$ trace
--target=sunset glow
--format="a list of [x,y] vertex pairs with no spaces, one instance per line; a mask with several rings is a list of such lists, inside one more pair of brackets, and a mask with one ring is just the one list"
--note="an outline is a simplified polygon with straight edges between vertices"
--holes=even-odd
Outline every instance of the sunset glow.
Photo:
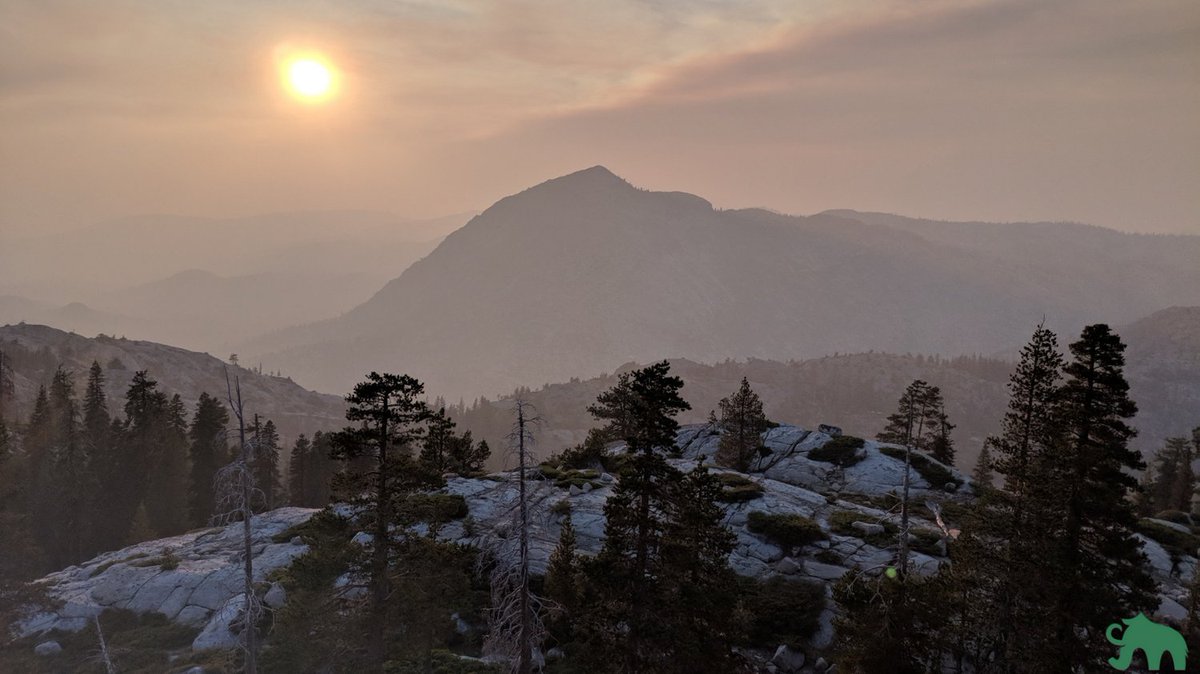
[[285,67],[285,83],[292,93],[304,100],[315,101],[325,100],[333,93],[335,81],[334,73],[331,67],[321,59],[314,57],[296,58],[288,62]]

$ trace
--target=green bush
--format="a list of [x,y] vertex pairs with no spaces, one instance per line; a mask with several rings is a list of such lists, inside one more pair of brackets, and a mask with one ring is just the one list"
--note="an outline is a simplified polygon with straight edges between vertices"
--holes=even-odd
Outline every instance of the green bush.
[[1173,561],[1177,561],[1184,556],[1195,556],[1200,545],[1200,537],[1190,533],[1181,532],[1157,522],[1142,518],[1135,529],[1140,533],[1162,545],[1170,555]]
[[747,635],[750,645],[772,649],[782,643],[797,648],[817,631],[819,624],[819,617],[825,606],[824,587],[822,583],[789,579],[777,576],[761,581],[747,577],[740,580],[742,587],[742,604],[749,617]]
[[463,496],[456,494],[443,494],[439,493],[425,494],[418,493],[408,496],[405,502],[407,507],[421,520],[435,524],[442,524],[466,517],[469,513],[469,509]]
[[716,475],[717,479],[722,483],[722,492],[718,500],[729,503],[740,503],[750,501],[761,497],[764,491],[760,484],[742,475],[735,473],[721,473]]
[[[877,547],[883,547],[897,543],[898,526],[888,521],[880,521],[871,515],[848,510],[840,510],[832,513],[829,518],[830,529],[836,533],[857,538]],[[864,522],[874,524],[881,524],[884,528],[884,532],[880,534],[867,534],[860,530],[853,527],[853,522]]]
[[569,469],[576,469],[589,468],[599,464],[603,464],[606,455],[605,448],[609,441],[605,434],[598,429],[591,429],[583,443],[577,446],[564,450],[558,457],[558,467]]
[[1178,510],[1164,510],[1155,515],[1155,518],[1171,522],[1188,526],[1193,526],[1193,520],[1189,514]]
[[820,540],[824,540],[828,537],[821,529],[817,523],[810,519],[797,514],[772,514],[759,511],[752,511],[748,517],[748,527],[751,532],[763,535],[782,547],[788,550]]
[[[917,451],[911,451],[910,456],[910,462],[913,469],[934,489],[940,489],[950,483],[961,486],[963,482],[953,474],[948,468]],[[881,447],[880,451],[884,454],[900,461],[904,461],[905,452],[904,448],[890,447]]]
[[847,435],[843,435],[834,438],[819,447],[810,450],[807,456],[810,460],[832,463],[844,468],[852,466],[862,461],[866,456],[858,451],[864,446],[865,442],[862,438]]

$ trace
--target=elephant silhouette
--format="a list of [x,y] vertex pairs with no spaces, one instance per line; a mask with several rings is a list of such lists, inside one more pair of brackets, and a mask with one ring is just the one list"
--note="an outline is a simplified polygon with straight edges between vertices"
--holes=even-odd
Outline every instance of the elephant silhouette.
[[[1110,624],[1106,631],[1106,638],[1112,644],[1121,646],[1118,657],[1108,659],[1109,664],[1115,669],[1124,671],[1130,667],[1135,650],[1141,649],[1144,653],[1149,671],[1160,671],[1161,660],[1164,652],[1170,654],[1174,670],[1178,672],[1185,671],[1187,652],[1187,645],[1182,635],[1171,627],[1153,622],[1140,612],[1136,617],[1122,620],[1124,627],[1117,623]],[[1114,630],[1123,629],[1119,637],[1114,636]]]

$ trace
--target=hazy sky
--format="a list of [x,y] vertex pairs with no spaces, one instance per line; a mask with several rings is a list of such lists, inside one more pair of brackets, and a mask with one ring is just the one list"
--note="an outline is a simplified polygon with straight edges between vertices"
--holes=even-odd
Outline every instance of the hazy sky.
[[[218,215],[309,209],[380,209],[416,217],[474,210],[541,180],[599,163],[643,187],[697,192],[723,207],[764,206],[798,214],[843,207],[965,220],[1072,219],[1134,231],[1200,232],[1200,1],[1024,0],[843,2],[790,0],[381,0],[366,2],[295,0],[0,1],[0,226],[10,233],[76,227],[112,217],[151,212]],[[322,105],[301,105],[280,88],[277,56],[290,48],[322,51],[340,72],[340,93]]]

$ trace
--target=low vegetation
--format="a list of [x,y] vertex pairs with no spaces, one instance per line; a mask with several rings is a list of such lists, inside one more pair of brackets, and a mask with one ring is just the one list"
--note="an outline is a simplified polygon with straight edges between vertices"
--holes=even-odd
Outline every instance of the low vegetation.
[[[910,465],[933,489],[940,489],[949,484],[960,486],[964,483],[960,478],[956,477],[950,469],[917,451],[911,451],[910,456]],[[885,446],[879,448],[883,454],[900,461],[904,461],[906,451],[902,448]]]
[[832,463],[844,468],[852,466],[865,459],[865,454],[860,451],[866,442],[861,438],[847,435],[843,435],[834,438],[824,444],[810,451],[807,456],[810,460]]
[[716,476],[722,485],[722,491],[719,497],[719,501],[730,503],[741,503],[760,498],[764,492],[763,487],[758,483],[738,473],[721,473]]
[[748,515],[748,527],[751,532],[763,535],[786,550],[792,549],[828,538],[816,522],[806,517],[796,514],[777,514],[754,511]]

